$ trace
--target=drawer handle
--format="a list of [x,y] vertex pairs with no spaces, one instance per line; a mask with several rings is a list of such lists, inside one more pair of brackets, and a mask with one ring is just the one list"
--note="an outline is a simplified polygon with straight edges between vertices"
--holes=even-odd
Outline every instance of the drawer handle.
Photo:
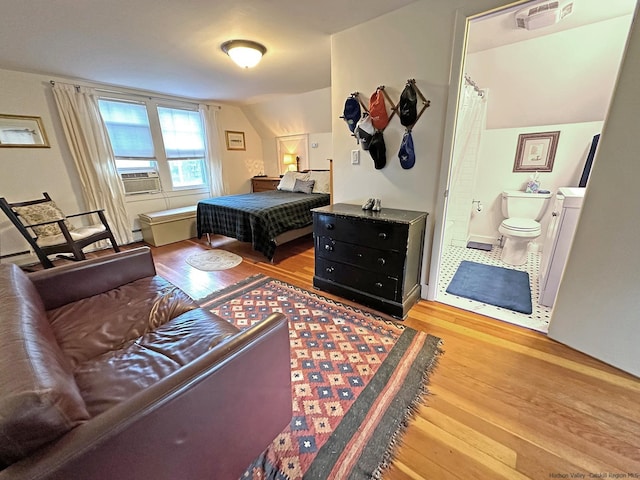
[[386,240],[387,238],[387,234],[383,232],[382,232],[378,234],[378,237],[383,240]]
[[383,287],[383,284],[380,282],[376,282],[375,285],[375,287],[379,288],[379,289]]
[[326,224],[326,229],[329,230],[333,230],[335,228],[334,224],[330,223]]
[[333,273],[334,271],[334,267],[327,267],[326,270],[327,273]]
[[334,247],[328,244],[325,244],[325,250],[328,251],[333,251],[334,249]]
[[382,266],[386,264],[386,260],[384,258],[380,257],[377,259],[377,263]]

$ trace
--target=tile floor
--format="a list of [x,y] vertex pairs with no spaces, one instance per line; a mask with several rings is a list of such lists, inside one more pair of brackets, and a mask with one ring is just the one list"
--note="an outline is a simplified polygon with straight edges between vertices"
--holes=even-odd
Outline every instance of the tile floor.
[[[527,264],[520,266],[510,266],[500,260],[501,247],[495,246],[490,252],[462,247],[449,246],[444,248],[436,299],[440,302],[524,327],[545,333],[547,332],[552,309],[538,304],[539,292],[538,276],[541,260],[541,253],[529,253]],[[461,297],[448,294],[446,290],[458,267],[462,260],[466,260],[501,267],[529,272],[533,310],[532,314],[528,315]]]

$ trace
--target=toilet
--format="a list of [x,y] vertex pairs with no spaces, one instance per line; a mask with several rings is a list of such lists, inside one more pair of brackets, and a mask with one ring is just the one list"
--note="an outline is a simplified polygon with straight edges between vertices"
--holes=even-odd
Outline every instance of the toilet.
[[538,222],[542,217],[550,201],[551,193],[526,193],[521,191],[505,190],[502,194],[501,202],[503,215],[505,218],[498,229],[505,239],[501,256],[503,262],[510,265],[524,265],[527,261],[527,250],[529,242],[533,241],[541,235],[541,226]]

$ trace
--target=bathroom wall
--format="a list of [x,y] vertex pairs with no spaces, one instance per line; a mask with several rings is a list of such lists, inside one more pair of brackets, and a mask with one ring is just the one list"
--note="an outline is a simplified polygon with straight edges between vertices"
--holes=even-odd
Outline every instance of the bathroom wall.
[[[483,133],[475,185],[464,187],[473,191],[473,198],[481,201],[484,208],[480,213],[469,203],[467,211],[471,218],[469,225],[469,240],[496,244],[499,237],[498,227],[502,220],[500,193],[506,189],[522,189],[530,174],[512,172],[519,134],[561,130],[553,172],[539,173],[543,189],[555,192],[559,186],[577,186],[593,135],[600,133],[613,90],[632,16],[628,15],[609,20],[466,55],[465,70],[481,88],[488,89],[486,129]],[[543,231],[537,243],[542,246],[550,213],[549,208],[541,222]],[[469,31],[470,50],[473,50],[473,22]]]
[[[561,131],[552,172],[540,172],[541,188],[555,193],[560,186],[577,186],[583,169],[593,136],[601,132],[603,121],[559,125],[542,125],[533,127],[492,129],[485,130],[483,134],[477,171],[474,198],[481,200],[484,208],[481,212],[471,208],[470,240],[496,244],[499,237],[498,228],[503,219],[501,210],[500,195],[503,190],[523,190],[530,173],[512,173],[519,134],[552,131]],[[551,212],[549,207],[541,221],[542,234],[537,241],[541,248]]]
[[[628,34],[632,16],[628,15],[469,54],[465,61],[465,69],[479,86],[490,90],[490,99],[487,109],[487,128],[492,129],[541,125],[578,123],[603,120],[608,109]],[[472,22],[469,31],[470,52],[472,51],[474,34]]]

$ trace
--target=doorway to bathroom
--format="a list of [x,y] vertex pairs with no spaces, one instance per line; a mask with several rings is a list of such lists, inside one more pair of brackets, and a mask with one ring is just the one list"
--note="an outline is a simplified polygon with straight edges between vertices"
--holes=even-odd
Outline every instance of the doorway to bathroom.
[[[434,295],[435,300],[546,333],[553,307],[540,305],[540,280],[544,248],[551,249],[547,235],[554,211],[555,194],[561,187],[577,187],[588,159],[593,138],[601,132],[612,94],[637,0],[616,0],[612,3],[593,0],[576,0],[572,2],[543,2],[536,0],[470,19],[468,23],[454,138],[450,164]],[[559,131],[557,147],[554,158],[546,160],[537,176],[539,190],[549,190],[552,195],[540,222],[540,235],[529,244],[526,264],[516,266],[507,264],[501,258],[504,242],[498,228],[503,220],[502,192],[506,190],[523,191],[536,172],[516,172],[518,143],[521,136]],[[531,300],[531,314],[521,313],[493,304],[470,299],[473,295],[446,292],[463,261],[527,272],[529,277]],[[524,15],[551,3],[568,13],[559,21],[549,18],[545,27]]]

